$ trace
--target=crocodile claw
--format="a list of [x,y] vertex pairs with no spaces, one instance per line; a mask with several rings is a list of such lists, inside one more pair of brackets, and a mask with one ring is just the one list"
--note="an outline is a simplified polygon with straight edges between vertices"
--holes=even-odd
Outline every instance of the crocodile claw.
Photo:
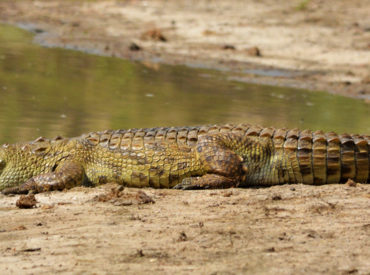
[[199,180],[198,182],[199,177],[196,178],[186,178],[182,180],[182,182],[174,186],[173,189],[186,190],[192,190],[207,189],[210,187],[206,185],[203,186],[199,184]]
[[203,187],[198,184],[194,184],[194,179],[189,177],[182,180],[182,182],[174,186],[173,189],[184,190],[190,190],[203,189],[206,187]]

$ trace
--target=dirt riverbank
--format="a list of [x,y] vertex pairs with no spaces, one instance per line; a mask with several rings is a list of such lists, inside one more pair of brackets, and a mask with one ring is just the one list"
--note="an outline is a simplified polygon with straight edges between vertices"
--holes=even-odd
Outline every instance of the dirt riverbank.
[[322,90],[370,100],[370,38],[369,1],[358,0],[352,1],[323,1],[319,0],[275,1],[270,0],[256,1],[221,1],[191,0],[167,1],[163,0],[145,1],[12,1],[2,0],[0,4],[0,21],[16,24],[37,32],[36,41],[47,46],[59,46],[112,56],[141,61],[151,66],[157,66],[161,63],[178,64],[231,70],[240,76],[245,81],[278,85],[294,86],[315,90]]
[[316,274],[369,274],[370,266],[370,185],[349,186],[345,185],[312,186],[288,185],[259,189],[204,190],[184,192],[176,190],[130,189],[112,192],[116,185],[107,185],[97,188],[77,188],[67,191],[36,195],[37,209],[17,209],[15,203],[18,197],[7,197],[0,195],[0,269],[3,274],[36,274],[61,272],[73,273],[120,274],[140,274],[149,272],[153,274]]

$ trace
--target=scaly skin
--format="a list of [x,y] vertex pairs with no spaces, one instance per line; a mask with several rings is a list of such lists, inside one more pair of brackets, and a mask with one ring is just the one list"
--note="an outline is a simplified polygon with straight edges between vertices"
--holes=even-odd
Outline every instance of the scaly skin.
[[32,142],[12,145],[4,145],[0,150],[0,190],[6,194],[14,193],[41,192],[52,190],[60,190],[83,184],[97,185],[109,182],[115,182],[132,187],[178,188],[183,189],[206,188],[223,188],[235,186],[270,185],[289,183],[321,184],[345,182],[350,178],[358,182],[366,183],[370,182],[370,136],[361,135],[338,135],[332,133],[277,129],[246,125],[228,125],[215,126],[139,129],[133,129],[92,133],[75,138],[67,139],[58,138],[51,140],[40,138]]

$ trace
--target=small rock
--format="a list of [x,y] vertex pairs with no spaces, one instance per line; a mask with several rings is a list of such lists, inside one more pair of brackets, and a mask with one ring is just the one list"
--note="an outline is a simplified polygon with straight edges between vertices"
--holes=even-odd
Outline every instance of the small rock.
[[178,241],[182,241],[183,242],[188,240],[188,238],[185,232],[181,232],[179,236]]
[[224,198],[225,197],[229,197],[233,195],[233,192],[231,191],[227,191],[222,194]]
[[280,195],[276,194],[272,196],[272,200],[282,200],[282,197]]
[[136,256],[137,255],[139,257],[143,257],[146,255],[144,254],[142,249],[141,249],[137,250]]
[[41,251],[41,248],[39,247],[35,248],[29,248],[21,250],[21,252],[34,252]]
[[136,43],[132,42],[129,47],[129,50],[132,51],[140,51],[142,48],[138,45]]
[[307,234],[308,239],[309,238],[316,238],[320,235],[316,234],[318,233],[314,231]]
[[137,195],[137,199],[141,205],[142,204],[155,203],[155,201],[148,195],[146,193],[142,191],[138,191]]
[[366,91],[363,89],[362,89],[358,91],[358,94],[362,95],[366,94]]
[[247,48],[246,50],[248,55],[252,56],[261,57],[262,55],[262,54],[259,48],[257,47],[250,47],[252,48]]
[[228,44],[226,44],[222,46],[222,49],[225,50],[235,50],[236,49],[234,45]]
[[167,38],[163,35],[161,30],[159,29],[152,29],[143,33],[142,36],[143,39],[150,39],[156,41],[166,42],[167,40]]
[[28,195],[24,195],[20,196],[20,197],[16,202],[16,206],[19,208],[24,208],[22,209],[29,208],[34,208],[37,203],[37,201],[33,193]]
[[128,206],[133,205],[133,202],[130,200],[123,200],[119,201],[114,201],[113,204],[115,206]]
[[217,32],[210,30],[207,29],[203,31],[203,35],[205,36],[212,35],[217,35]]
[[44,30],[39,28],[35,28],[34,31],[35,33],[39,34],[44,32]]
[[26,230],[27,228],[23,225],[19,225],[21,226],[18,226],[12,229],[12,231],[17,231]]
[[287,239],[287,235],[286,232],[284,232],[277,238],[282,241],[282,240],[286,240]]

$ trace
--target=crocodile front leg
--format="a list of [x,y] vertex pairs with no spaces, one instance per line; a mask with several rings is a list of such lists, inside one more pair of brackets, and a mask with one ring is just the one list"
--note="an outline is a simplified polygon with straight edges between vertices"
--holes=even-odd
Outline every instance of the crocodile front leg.
[[28,180],[22,185],[5,189],[1,192],[4,194],[26,194],[29,192],[38,193],[56,190],[62,190],[66,188],[69,189],[75,186],[81,185],[83,181],[84,177],[84,170],[81,164],[71,161],[66,161],[57,166],[55,171],[42,174],[33,177]]
[[262,160],[259,162],[265,163],[264,156],[270,151],[269,144],[260,141],[256,138],[234,134],[219,134],[215,135],[208,135],[200,137],[196,149],[196,153],[203,167],[204,175],[197,177],[188,177],[184,179],[173,188],[186,190],[193,189],[218,188],[225,188],[236,187],[241,183],[245,182],[248,172],[255,165],[252,165],[256,158]]

